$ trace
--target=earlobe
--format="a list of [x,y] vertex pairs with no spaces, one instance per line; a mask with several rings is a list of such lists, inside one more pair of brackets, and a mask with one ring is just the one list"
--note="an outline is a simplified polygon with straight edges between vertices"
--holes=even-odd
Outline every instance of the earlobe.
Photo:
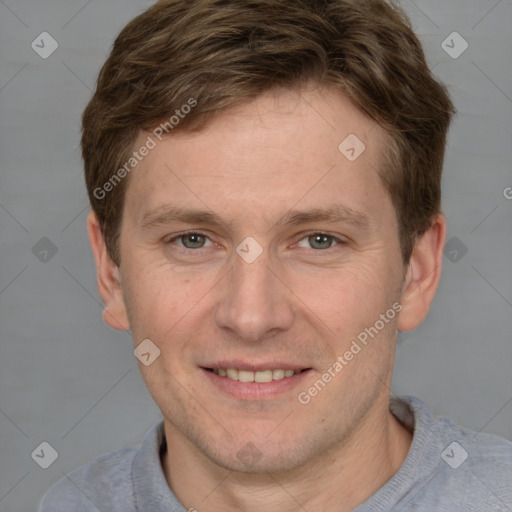
[[119,270],[108,253],[96,214],[91,210],[87,220],[88,232],[89,238],[96,265],[97,275],[97,282],[99,293],[105,304],[102,316],[103,320],[111,327],[118,330],[129,330],[130,326],[120,282],[120,277]]
[[429,229],[420,237],[416,241],[409,263],[403,288],[401,302],[403,308],[398,321],[398,329],[404,331],[412,330],[422,323],[426,317],[433,299],[437,290],[441,275],[443,250],[446,238],[446,223],[443,215],[438,214],[434,219]]
[[123,317],[121,320],[121,315],[112,313],[106,305],[102,313],[102,318],[105,323],[111,327],[117,330],[126,331],[130,329],[128,320]]

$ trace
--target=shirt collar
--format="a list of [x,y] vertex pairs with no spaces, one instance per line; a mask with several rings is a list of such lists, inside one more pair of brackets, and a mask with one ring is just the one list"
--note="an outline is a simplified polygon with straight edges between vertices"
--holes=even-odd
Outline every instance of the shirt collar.
[[163,420],[147,432],[133,461],[131,474],[137,512],[186,512],[169,487],[162,468],[161,455],[165,453],[166,447],[164,424]]

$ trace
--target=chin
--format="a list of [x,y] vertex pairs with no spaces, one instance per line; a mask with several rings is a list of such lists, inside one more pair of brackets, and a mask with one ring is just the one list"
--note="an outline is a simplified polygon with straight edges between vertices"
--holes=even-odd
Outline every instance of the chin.
[[[214,443],[215,448],[203,446],[199,449],[215,464],[228,470],[246,474],[252,474],[283,473],[294,470],[307,463],[316,451],[311,439],[306,442],[302,442],[298,439],[294,439],[289,436],[285,439],[275,439],[271,442],[263,436],[254,441],[238,438],[223,446],[219,443]],[[241,447],[233,452],[234,445]]]

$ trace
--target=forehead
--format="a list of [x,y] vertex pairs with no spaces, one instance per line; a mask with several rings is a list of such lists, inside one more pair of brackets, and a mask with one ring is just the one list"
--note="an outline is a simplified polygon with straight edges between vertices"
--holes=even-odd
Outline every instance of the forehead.
[[125,212],[135,224],[142,224],[149,214],[161,209],[170,202],[178,208],[188,207],[226,213],[230,210],[240,219],[244,216],[259,215],[271,222],[296,205],[302,210],[342,204],[345,209],[381,216],[380,208],[389,206],[389,200],[377,172],[387,136],[381,127],[367,117],[340,93],[327,89],[306,92],[290,91],[270,93],[220,113],[202,131],[190,133],[178,132],[160,140],[151,132],[141,132],[134,146],[136,151],[149,138],[155,143],[131,174],[125,202]]

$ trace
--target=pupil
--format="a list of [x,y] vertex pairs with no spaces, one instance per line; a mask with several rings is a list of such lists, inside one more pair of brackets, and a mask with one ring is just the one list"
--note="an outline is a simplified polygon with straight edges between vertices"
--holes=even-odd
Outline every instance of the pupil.
[[188,247],[194,247],[196,248],[202,246],[203,242],[202,237],[203,239],[202,235],[196,234],[189,234],[184,237],[184,245]]
[[312,243],[314,247],[316,244],[316,248],[325,249],[330,247],[330,236],[326,235],[316,234],[318,235],[314,235],[311,237]]

